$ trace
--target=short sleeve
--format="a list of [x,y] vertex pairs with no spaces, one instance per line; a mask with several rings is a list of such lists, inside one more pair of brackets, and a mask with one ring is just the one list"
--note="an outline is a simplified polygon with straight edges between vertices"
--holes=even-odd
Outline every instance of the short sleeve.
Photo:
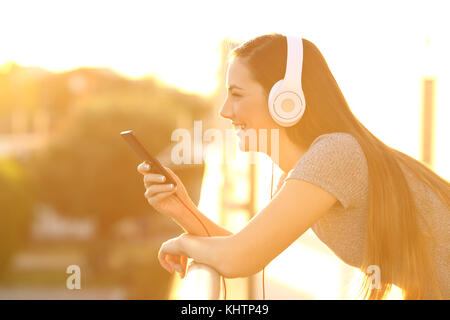
[[358,142],[351,134],[338,132],[336,133],[324,134],[315,139],[308,150],[299,160],[287,176],[285,180],[292,179],[299,179],[316,185],[332,194],[342,205],[346,209],[353,206],[356,206],[367,191],[368,179],[368,172],[366,159],[363,151]]

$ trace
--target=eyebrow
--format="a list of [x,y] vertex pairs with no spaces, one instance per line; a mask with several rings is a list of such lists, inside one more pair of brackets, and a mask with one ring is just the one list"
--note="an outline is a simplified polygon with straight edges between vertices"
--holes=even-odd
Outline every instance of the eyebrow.
[[232,85],[228,87],[228,91],[231,91],[233,89],[237,89],[244,90],[244,89],[236,85]]

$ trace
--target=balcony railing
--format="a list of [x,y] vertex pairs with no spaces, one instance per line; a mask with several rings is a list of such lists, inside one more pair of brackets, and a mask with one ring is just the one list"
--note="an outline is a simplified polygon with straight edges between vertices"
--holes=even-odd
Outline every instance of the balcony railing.
[[217,271],[210,267],[206,265],[197,263],[193,263],[187,272],[186,276],[183,281],[182,286],[180,297],[182,300],[186,300],[190,299],[195,300],[218,300],[220,297],[220,288],[221,290],[220,281],[220,275]]

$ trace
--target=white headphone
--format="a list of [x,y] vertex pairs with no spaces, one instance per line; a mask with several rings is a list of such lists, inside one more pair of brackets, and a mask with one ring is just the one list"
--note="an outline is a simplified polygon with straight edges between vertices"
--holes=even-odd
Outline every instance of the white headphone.
[[268,100],[268,104],[269,112],[275,122],[284,127],[289,127],[294,125],[299,122],[304,113],[306,106],[306,104],[301,82],[302,75],[303,53],[303,46],[301,37],[286,36],[287,42],[287,57],[286,70],[284,78],[275,83],[271,89]]

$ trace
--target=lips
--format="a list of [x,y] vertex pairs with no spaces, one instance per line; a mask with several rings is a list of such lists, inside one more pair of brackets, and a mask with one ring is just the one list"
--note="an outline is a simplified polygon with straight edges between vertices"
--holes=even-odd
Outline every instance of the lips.
[[237,128],[235,129],[242,130],[243,130],[247,128],[247,125],[244,123],[234,123],[233,121],[233,125]]

